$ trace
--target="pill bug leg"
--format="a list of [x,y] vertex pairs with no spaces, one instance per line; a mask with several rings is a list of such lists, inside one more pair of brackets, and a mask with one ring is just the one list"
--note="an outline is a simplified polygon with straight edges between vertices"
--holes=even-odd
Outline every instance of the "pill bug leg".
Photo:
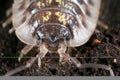
[[12,7],[10,7],[6,12],[6,16],[8,17],[3,23],[2,25],[4,29],[8,24],[10,24],[12,21]]
[[41,63],[41,59],[45,56],[46,53],[42,52],[44,53],[40,52],[42,53],[37,54],[36,57],[31,57],[31,58],[26,64],[26,65],[21,66],[10,71],[5,74],[4,76],[11,76],[19,72],[31,67],[36,60],[38,59],[39,61],[38,65],[39,64],[38,66],[40,67]]
[[[7,27],[11,22],[12,24],[12,7],[10,7],[6,12],[6,16],[8,17],[2,24],[3,29],[4,28]],[[9,33],[15,32],[13,31],[16,29],[12,28],[9,30]]]
[[20,63],[22,57],[28,53],[34,46],[28,45],[26,45],[21,51],[21,52],[18,59]]
[[[97,25],[105,30],[108,30],[108,25],[103,22],[104,21],[98,20]],[[96,28],[95,31],[95,33],[100,33],[100,30]]]
[[11,16],[3,22],[2,25],[3,28],[7,27],[7,25],[9,25],[12,21],[12,16]]
[[101,27],[106,30],[108,29],[108,25],[107,25],[102,21],[98,20],[97,24]]

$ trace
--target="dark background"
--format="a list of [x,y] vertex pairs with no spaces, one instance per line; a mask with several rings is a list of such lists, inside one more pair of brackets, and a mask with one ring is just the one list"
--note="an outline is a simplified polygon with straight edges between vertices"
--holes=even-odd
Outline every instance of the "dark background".
[[[98,25],[97,28],[100,32],[98,33],[94,33],[88,42],[82,46],[76,48],[77,50],[78,51],[73,50],[69,53],[72,57],[73,56],[81,57],[77,59],[82,63],[95,63],[104,64],[110,66],[113,70],[116,76],[120,76],[120,0],[102,0],[102,5],[100,13],[100,18],[98,19],[110,27],[107,30],[103,28]],[[17,39],[14,32],[11,34],[8,33],[9,29],[12,27],[12,23],[11,23],[5,28],[2,27],[2,23],[9,17],[6,16],[6,12],[12,5],[13,1],[11,0],[0,0],[0,74],[1,76],[5,74],[7,72],[14,69],[15,68],[25,64],[27,62],[28,58],[26,59],[22,59],[21,63],[17,61],[19,60],[15,57],[18,56],[21,50],[25,45],[21,41]],[[108,71],[103,69],[92,69],[94,68],[80,69],[76,68],[73,64],[67,63],[62,64],[58,63],[58,60],[59,57],[58,54],[54,55],[55,54],[47,54],[46,58],[43,59],[41,69],[39,69],[36,63],[33,64],[31,68],[27,69],[16,74],[14,75],[23,76],[27,76],[31,75],[36,76],[49,76],[53,75],[62,76],[108,76],[110,75]],[[37,55],[37,48],[35,48],[27,55],[30,56],[35,56],[36,53]],[[58,57],[58,58],[51,58],[53,57]],[[98,42],[94,41],[97,40],[98,40]],[[13,58],[8,58],[8,57],[12,57]],[[116,63],[115,61],[116,59]]]

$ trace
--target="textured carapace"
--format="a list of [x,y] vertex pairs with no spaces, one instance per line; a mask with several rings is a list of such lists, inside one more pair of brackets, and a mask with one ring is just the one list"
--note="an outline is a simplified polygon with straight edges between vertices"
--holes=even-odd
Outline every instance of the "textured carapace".
[[14,1],[13,10],[13,24],[16,31],[16,34],[19,39],[26,44],[31,45],[39,46],[44,45],[47,50],[50,51],[56,51],[62,46],[60,46],[61,44],[67,47],[74,47],[79,46],[87,42],[94,31],[95,29],[99,14],[100,2],[100,0],[16,0]]

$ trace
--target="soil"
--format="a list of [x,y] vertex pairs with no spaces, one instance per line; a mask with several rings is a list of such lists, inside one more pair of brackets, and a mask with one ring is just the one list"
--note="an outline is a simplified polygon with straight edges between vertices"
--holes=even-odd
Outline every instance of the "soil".
[[[115,76],[120,76],[120,4],[120,0],[102,0],[102,5],[100,13],[100,17],[99,20],[109,27],[107,28],[109,29],[105,29],[99,25],[97,25],[97,27],[96,32],[95,32],[87,43],[79,47],[72,49],[72,51],[68,53],[73,57],[75,57],[82,63],[87,63],[102,64],[107,65],[111,67],[115,74]],[[17,58],[18,57],[20,52],[25,45],[25,44],[20,41],[16,36],[14,32],[10,34],[9,33],[9,29],[13,27],[12,23],[6,26],[8,27],[3,28],[2,23],[8,18],[6,14],[6,12],[12,5],[13,1],[11,0],[0,0],[0,76],[2,76],[7,72],[16,68],[20,66],[25,65],[29,58],[23,58],[20,63]],[[75,67],[75,65],[74,64],[65,62],[66,63],[59,63],[59,55],[57,54],[47,54],[45,58],[43,59],[42,60],[42,64],[41,68],[38,68],[37,63],[37,62],[32,65],[32,67],[23,71],[16,73],[15,76],[110,76],[110,75],[109,71],[105,70],[106,69],[90,68],[85,68],[83,69]],[[36,47],[35,48],[31,50],[27,56],[34,56],[36,55],[38,51]]]

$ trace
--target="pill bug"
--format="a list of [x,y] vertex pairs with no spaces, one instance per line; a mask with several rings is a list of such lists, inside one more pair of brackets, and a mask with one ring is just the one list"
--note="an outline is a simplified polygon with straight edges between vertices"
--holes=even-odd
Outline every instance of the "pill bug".
[[[19,0],[21,1],[15,0],[14,4],[13,5],[13,17],[12,19],[16,34],[19,39],[23,42],[28,45],[36,45],[42,47],[44,47],[46,52],[45,55],[47,52],[48,51],[57,51],[58,49],[58,53],[61,54],[61,52],[59,52],[60,47],[62,46],[67,47],[74,47],[79,46],[87,42],[95,29],[99,13],[100,1],[100,0],[97,1],[93,0],[44,0]],[[62,51],[66,51],[65,49]],[[55,48],[57,49],[52,49]]]
[[31,66],[36,59],[38,59],[38,65],[40,68],[41,64],[41,60],[48,52],[51,53],[58,53],[60,57],[60,62],[65,61],[63,60],[67,58],[70,61],[76,64],[78,68],[79,67],[82,65],[79,63],[77,63],[76,59],[73,58],[69,56],[66,52],[67,47],[75,47],[80,46],[86,43],[89,39],[93,33],[96,27],[97,22],[99,15],[99,11],[101,3],[101,0],[14,0],[14,3],[12,9],[12,20],[16,35],[23,43],[27,44],[20,53],[19,60],[20,61],[22,57],[28,53],[34,46],[37,46],[38,47],[40,51],[36,56],[36,57],[30,59],[30,61],[24,66],[19,67],[12,71],[7,73],[6,75],[10,75],[14,74]]
[[36,42],[40,43],[41,41],[41,44],[45,42],[50,48],[50,44],[54,44],[54,46],[58,46],[55,44],[61,42],[61,44],[67,44],[68,47],[74,47],[79,46],[87,42],[95,29],[99,13],[100,1],[100,0],[97,1],[93,0],[45,0],[47,1],[41,0],[25,0],[27,1],[22,0],[18,1],[19,0],[15,0],[14,4],[13,5],[13,17],[12,19],[16,34],[19,39],[26,44],[31,45],[36,45]]

